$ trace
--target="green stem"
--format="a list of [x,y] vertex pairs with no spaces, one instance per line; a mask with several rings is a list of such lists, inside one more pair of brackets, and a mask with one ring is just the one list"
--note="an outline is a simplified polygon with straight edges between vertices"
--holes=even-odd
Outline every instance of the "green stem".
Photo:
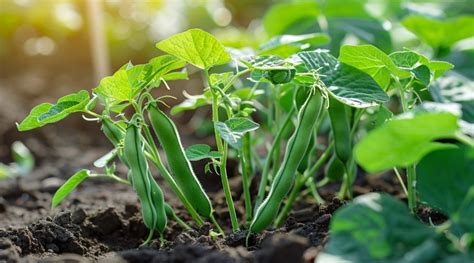
[[312,194],[316,201],[316,203],[320,205],[325,203],[324,199],[320,196],[317,190],[316,184],[315,184],[313,180],[309,180],[306,184],[309,188]]
[[[223,92],[225,92],[229,89],[238,78],[244,74],[245,74],[251,71],[251,70],[252,69],[248,68],[244,70],[236,73],[229,81],[224,87],[223,90],[222,88]],[[208,75],[208,73],[206,73],[206,78]]]
[[[416,163],[407,167],[406,171],[407,177],[408,204],[410,212],[413,214],[416,212],[416,205],[417,207],[416,200],[417,199],[416,192]],[[406,96],[410,94],[408,94],[410,86],[412,81],[410,79],[410,82],[402,89],[400,89],[400,99],[402,106],[403,112],[405,112],[409,111],[409,107],[408,102]]]
[[295,107],[292,107],[286,118],[284,122],[274,139],[274,140],[265,160],[265,165],[262,172],[261,177],[260,183],[255,205],[255,209],[257,209],[263,201],[265,196],[267,184],[268,184],[268,177],[271,164],[271,159],[276,149],[280,144],[285,131],[291,123],[291,120],[295,111]]
[[275,222],[275,227],[281,226],[287,214],[290,210],[296,198],[299,194],[301,189],[310,178],[312,178],[330,157],[335,143],[332,142],[314,165],[308,170],[304,173],[302,180],[298,181],[298,177],[287,200],[284,207],[278,216]]
[[[241,164],[242,174],[242,180],[244,196],[245,208],[245,221],[247,225],[251,222],[252,216],[252,204],[250,190],[250,185],[247,166],[245,155],[246,147],[243,147],[239,154]],[[245,136],[244,139],[245,141]]]
[[218,232],[224,237],[225,237],[225,233],[218,223],[213,214],[211,214],[210,217],[211,222],[213,222],[213,223],[217,228]]
[[218,117],[218,111],[219,107],[218,102],[218,97],[214,90],[209,81],[209,77],[208,70],[204,71],[206,79],[209,84],[212,97],[212,115],[214,126],[214,132],[217,146],[218,150],[222,155],[219,165],[220,174],[221,182],[229,210],[229,214],[231,221],[233,233],[240,229],[239,228],[238,221],[232,196],[229,184],[226,168],[227,157],[228,147],[226,142],[223,142],[221,138],[217,128]]
[[409,208],[411,213],[415,213],[416,211],[416,169],[415,165],[411,165],[407,168],[408,194],[408,202]]

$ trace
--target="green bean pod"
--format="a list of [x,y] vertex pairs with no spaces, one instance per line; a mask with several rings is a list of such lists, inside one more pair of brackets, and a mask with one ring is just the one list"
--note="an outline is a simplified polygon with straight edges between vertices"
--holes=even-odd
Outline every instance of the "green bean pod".
[[282,84],[290,82],[294,77],[296,72],[296,69],[292,68],[290,69],[286,69],[270,70],[265,72],[264,77],[269,80],[274,84]]
[[156,223],[155,221],[154,229],[158,230],[161,233],[163,233],[165,229],[167,222],[166,207],[163,193],[161,189],[153,177],[150,171],[149,170],[148,175],[150,179],[151,193],[151,200],[154,206],[156,212],[157,218]]
[[352,153],[351,138],[351,132],[349,119],[346,111],[346,107],[344,104],[333,98],[330,98],[329,103],[329,108],[328,110],[332,129],[335,146],[335,152],[338,158],[345,164],[347,163],[350,158]]
[[141,205],[143,219],[146,226],[150,229],[155,229],[162,232],[167,223],[167,219],[165,213],[163,196],[158,186],[150,174],[149,169],[144,152],[144,147],[140,135],[140,130],[136,123],[136,120],[132,119],[131,123],[126,131],[124,142],[124,154],[129,164],[130,170],[130,175],[133,183],[133,187],[139,198]]
[[[122,141],[125,135],[125,134],[118,126],[117,128],[117,124],[112,121],[109,117],[105,117],[101,119],[102,125],[101,129],[106,136],[113,145],[114,147],[118,147]],[[129,166],[127,161],[123,153],[124,152],[119,151],[118,154],[119,159],[128,167]]]
[[208,197],[202,187],[193,170],[190,162],[185,155],[185,153],[175,124],[155,105],[150,104],[148,111],[150,121],[154,131],[167,157],[167,161],[177,184],[180,187],[187,198],[192,201],[192,205],[200,215],[208,218],[211,217],[213,211],[211,203]]
[[345,166],[343,162],[334,154],[333,154],[330,159],[327,165],[325,170],[326,178],[328,178],[330,182],[338,182],[342,180],[344,176],[345,172]]
[[271,189],[267,197],[258,208],[252,222],[249,230],[253,233],[259,232],[266,228],[274,220],[282,202],[293,184],[298,167],[303,159],[313,133],[313,129],[316,123],[322,107],[322,100],[318,90],[315,94],[309,97],[301,108],[298,115],[298,121],[297,126],[287,145],[283,162],[278,171],[272,184]]

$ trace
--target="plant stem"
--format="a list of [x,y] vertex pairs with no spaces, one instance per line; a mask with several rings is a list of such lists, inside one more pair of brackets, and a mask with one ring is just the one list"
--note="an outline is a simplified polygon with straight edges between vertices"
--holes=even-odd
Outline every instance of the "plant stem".
[[[416,163],[407,167],[406,171],[407,177],[408,204],[410,212],[413,214],[416,212],[416,205],[417,207],[416,200],[417,199],[416,192]],[[402,106],[403,112],[405,112],[409,111],[409,107],[408,102],[406,96],[409,95],[409,89],[411,85],[412,80],[410,80],[408,84],[403,88],[400,89],[400,99]],[[399,85],[401,86],[400,82]]]
[[407,168],[408,194],[408,205],[411,212],[411,213],[415,213],[416,211],[416,169],[415,165],[411,165]]
[[324,199],[320,196],[317,190],[317,188],[313,180],[309,180],[306,184],[309,188],[312,194],[316,201],[316,203],[320,205],[325,203]]
[[228,149],[227,143],[222,141],[216,125],[219,120],[218,111],[219,107],[218,102],[218,96],[211,85],[209,81],[209,76],[208,69],[204,71],[206,79],[209,84],[212,97],[212,115],[214,126],[214,132],[217,146],[218,150],[222,155],[219,165],[220,175],[221,181],[227,204],[229,210],[229,214],[231,221],[233,233],[239,229],[238,221],[232,196],[229,184],[226,168],[227,156]]
[[272,163],[271,159],[276,149],[281,143],[282,137],[285,131],[291,123],[291,120],[295,111],[295,107],[292,107],[279,131],[278,132],[275,137],[265,160],[265,165],[262,172],[256,201],[255,205],[255,209],[257,209],[263,201],[266,191],[266,187],[268,183],[268,177],[271,163]]
[[286,217],[287,214],[290,210],[296,198],[299,194],[301,189],[310,178],[312,178],[322,166],[330,157],[334,146],[333,141],[327,148],[315,164],[308,170],[304,173],[303,177],[300,181],[298,176],[295,183],[293,187],[291,192],[284,207],[278,216],[276,220],[274,225],[277,227],[281,225]]
[[[245,208],[245,221],[247,225],[251,222],[252,216],[252,204],[250,190],[250,186],[247,163],[245,157],[247,149],[249,148],[245,147],[246,143],[243,143],[243,147],[239,154],[241,164],[242,174],[242,180],[244,196]],[[244,135],[243,139],[244,141],[246,137]]]
[[149,129],[146,125],[143,125],[143,129],[147,140],[147,144],[151,151],[152,162],[158,169],[160,173],[170,186],[175,194],[176,194],[190,214],[191,216],[196,222],[198,226],[202,226],[203,222],[201,218],[179,187],[174,179],[165,167],[162,162],[156,146],[152,137],[151,133]]

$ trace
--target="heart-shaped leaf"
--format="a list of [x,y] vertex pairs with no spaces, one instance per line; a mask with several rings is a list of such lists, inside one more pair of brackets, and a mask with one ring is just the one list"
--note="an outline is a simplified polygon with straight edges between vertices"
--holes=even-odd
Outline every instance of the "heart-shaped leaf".
[[192,29],[172,36],[160,42],[156,46],[157,48],[169,54],[176,56],[201,69],[208,69],[214,66],[224,64],[230,61],[231,57],[222,44],[212,35],[200,29]]

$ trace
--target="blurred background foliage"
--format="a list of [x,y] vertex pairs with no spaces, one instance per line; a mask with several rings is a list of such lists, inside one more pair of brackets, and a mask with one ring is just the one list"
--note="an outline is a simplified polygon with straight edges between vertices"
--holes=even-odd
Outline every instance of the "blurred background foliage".
[[[99,27],[93,23],[95,13],[91,12],[91,6],[100,7],[100,15],[103,19],[103,31],[99,32],[105,38],[105,52],[99,53],[106,60],[106,72],[110,73],[131,60],[134,64],[143,63],[160,54],[154,44],[160,40],[189,28],[201,28],[215,34],[227,47],[257,49],[275,36],[289,34],[325,33],[332,39],[328,44],[316,46],[329,49],[337,57],[340,45],[370,43],[387,52],[408,48],[415,49],[429,57],[450,61],[456,66],[455,70],[472,81],[474,77],[473,63],[474,59],[474,25],[473,21],[474,5],[472,0],[309,0],[280,1],[274,0],[48,0],[0,0],[0,161],[10,149],[6,146],[28,134],[20,135],[16,132],[14,122],[22,119],[34,105],[47,101],[53,101],[60,96],[82,89],[92,89],[98,84],[94,67],[95,60],[91,38],[92,32]],[[179,103],[183,89],[193,95],[203,88],[198,76],[190,75],[192,81],[172,83],[172,90],[166,92],[178,97]],[[70,122],[73,128],[80,124],[74,118]],[[303,49],[314,47],[301,45],[295,48]],[[465,20],[457,21],[461,15]],[[411,17],[416,21],[407,21]]]

